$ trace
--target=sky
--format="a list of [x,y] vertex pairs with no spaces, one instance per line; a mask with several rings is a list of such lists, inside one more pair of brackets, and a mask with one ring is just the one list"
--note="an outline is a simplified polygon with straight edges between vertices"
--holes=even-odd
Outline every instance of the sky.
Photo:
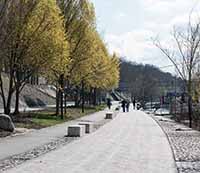
[[115,52],[131,61],[139,63],[150,64],[156,65],[157,67],[161,67],[163,71],[174,72],[174,67],[172,66],[167,68],[165,67],[172,64],[160,51],[153,43],[152,39],[158,38],[167,46],[170,44],[172,32],[174,27],[182,26],[187,24],[189,19],[189,15],[193,10],[193,14],[200,9],[200,0],[91,0],[94,4],[96,12],[98,29],[106,43],[110,51],[110,53]]

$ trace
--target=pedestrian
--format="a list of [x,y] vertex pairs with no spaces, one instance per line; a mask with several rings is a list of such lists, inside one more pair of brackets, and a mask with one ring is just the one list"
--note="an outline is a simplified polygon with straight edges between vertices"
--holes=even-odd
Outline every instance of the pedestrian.
[[134,97],[132,100],[133,106],[134,111],[136,106],[136,101]]
[[124,100],[120,103],[122,103],[122,108],[124,113],[126,110],[126,101]]
[[126,111],[129,112],[129,110],[130,102],[128,100],[126,103]]
[[109,111],[111,108],[111,104],[112,106],[111,99],[109,98],[107,98],[107,104]]

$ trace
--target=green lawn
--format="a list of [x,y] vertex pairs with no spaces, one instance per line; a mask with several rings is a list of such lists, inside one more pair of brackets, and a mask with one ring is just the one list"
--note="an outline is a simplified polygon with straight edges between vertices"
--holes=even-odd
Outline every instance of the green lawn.
[[20,116],[14,118],[14,122],[16,127],[20,128],[39,129],[47,127],[52,126],[69,121],[70,120],[76,119],[89,114],[105,109],[106,105],[98,105],[100,106],[91,107],[87,107],[86,106],[85,111],[83,114],[81,108],[77,107],[79,108],[73,107],[67,108],[67,112],[64,116],[64,120],[61,120],[60,116],[56,116],[55,113],[55,109],[51,109],[43,111],[26,113],[21,113]]

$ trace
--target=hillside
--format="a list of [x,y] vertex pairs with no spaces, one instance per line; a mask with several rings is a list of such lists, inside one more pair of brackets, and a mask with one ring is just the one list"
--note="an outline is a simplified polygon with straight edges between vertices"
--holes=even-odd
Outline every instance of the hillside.
[[158,100],[160,96],[164,95],[167,92],[173,92],[176,88],[176,91],[180,91],[183,87],[182,88],[183,83],[180,78],[175,78],[172,74],[161,71],[160,69],[156,67],[151,65],[147,65],[139,64],[133,62],[129,62],[125,60],[121,60],[120,69],[120,81],[119,90],[126,92],[129,92],[138,99],[150,100],[152,97],[154,100]]

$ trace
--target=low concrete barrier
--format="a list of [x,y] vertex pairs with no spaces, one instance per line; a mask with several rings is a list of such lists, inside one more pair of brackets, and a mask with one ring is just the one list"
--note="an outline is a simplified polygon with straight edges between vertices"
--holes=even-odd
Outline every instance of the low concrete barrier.
[[84,135],[85,133],[85,126],[81,125],[70,125],[69,127],[68,125],[67,136],[70,137],[80,137]]
[[106,119],[113,119],[113,117],[114,113],[112,112],[107,112],[105,118]]
[[81,125],[85,126],[85,133],[92,133],[94,130],[94,124],[90,122],[82,122],[78,124]]

